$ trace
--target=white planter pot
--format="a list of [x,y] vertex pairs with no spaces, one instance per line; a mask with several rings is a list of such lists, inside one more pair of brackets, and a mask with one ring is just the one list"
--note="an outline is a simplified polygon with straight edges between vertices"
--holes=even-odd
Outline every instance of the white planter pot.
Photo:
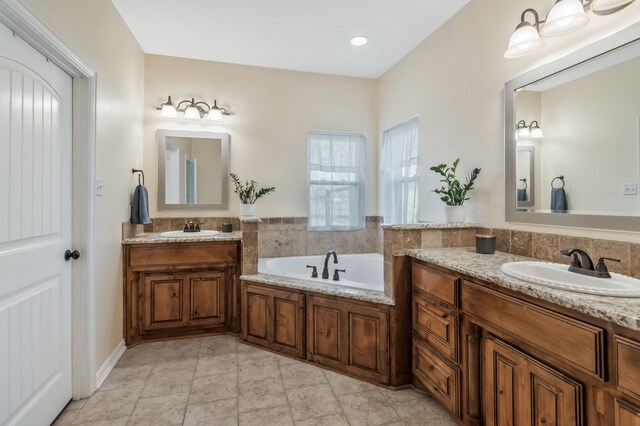
[[445,205],[445,211],[446,219],[448,223],[461,223],[465,222],[466,212],[464,206],[453,206]]
[[240,216],[243,217],[254,217],[256,214],[256,205],[254,204],[240,204]]

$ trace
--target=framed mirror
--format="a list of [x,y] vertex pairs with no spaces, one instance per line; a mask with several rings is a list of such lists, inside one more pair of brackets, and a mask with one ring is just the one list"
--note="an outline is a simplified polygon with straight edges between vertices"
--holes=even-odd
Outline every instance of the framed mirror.
[[226,209],[228,204],[229,142],[229,137],[228,133],[169,130],[162,129],[157,131],[158,150],[158,210],[193,210]]
[[640,231],[640,23],[635,25],[563,58],[522,75],[507,83],[505,87],[505,180],[506,220],[510,222],[533,223],[590,228]]

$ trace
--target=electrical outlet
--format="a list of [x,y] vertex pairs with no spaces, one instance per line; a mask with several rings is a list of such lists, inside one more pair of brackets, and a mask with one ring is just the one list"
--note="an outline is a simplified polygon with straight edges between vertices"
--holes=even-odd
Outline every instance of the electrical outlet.
[[104,194],[104,179],[102,178],[96,178],[95,195],[98,196],[103,196]]
[[638,187],[637,183],[625,183],[627,184],[623,184],[623,195],[637,195],[638,193]]

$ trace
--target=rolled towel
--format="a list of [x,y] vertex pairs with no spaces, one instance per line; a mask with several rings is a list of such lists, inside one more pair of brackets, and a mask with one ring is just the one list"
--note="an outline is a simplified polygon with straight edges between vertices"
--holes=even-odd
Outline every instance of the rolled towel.
[[522,188],[524,189],[518,189],[517,192],[517,201],[522,202],[527,201],[527,192],[526,188]]
[[551,194],[551,205],[550,207],[552,212],[559,213],[565,213],[568,209],[566,195],[564,188],[560,187],[561,188],[553,188]]
[[142,185],[138,185],[135,189],[134,193],[132,209],[131,210],[131,223],[134,224],[142,224],[140,225],[150,224],[151,222],[149,215],[148,198],[148,192],[146,188]]

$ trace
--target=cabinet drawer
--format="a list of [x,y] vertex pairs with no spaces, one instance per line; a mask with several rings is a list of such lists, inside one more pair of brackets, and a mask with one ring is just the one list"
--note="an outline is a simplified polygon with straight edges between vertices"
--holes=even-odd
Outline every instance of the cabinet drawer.
[[527,341],[538,349],[562,359],[581,370],[600,379],[604,379],[604,330],[600,328],[556,313],[476,285],[465,281],[462,287],[462,305],[465,312],[487,321],[504,330],[519,339]]
[[431,349],[414,339],[413,346],[413,371],[416,379],[457,418],[459,414],[459,404],[458,400],[459,390],[459,377],[458,370],[448,364],[437,356]]
[[412,315],[413,331],[421,338],[427,342],[442,355],[454,361],[457,361],[457,348],[458,320],[456,315],[449,310],[434,303],[429,301],[415,292],[412,299]]
[[412,265],[412,284],[413,288],[429,294],[433,297],[450,305],[457,306],[458,282],[460,281],[455,277],[438,272],[415,262]]
[[640,399],[640,343],[615,335],[614,340],[615,354],[617,366],[616,384],[620,389],[629,393]]
[[129,256],[129,263],[130,267],[147,267],[167,266],[172,267],[182,265],[209,264],[231,265],[237,263],[237,244],[231,244],[207,243],[197,244],[154,244],[135,246],[130,249]]

